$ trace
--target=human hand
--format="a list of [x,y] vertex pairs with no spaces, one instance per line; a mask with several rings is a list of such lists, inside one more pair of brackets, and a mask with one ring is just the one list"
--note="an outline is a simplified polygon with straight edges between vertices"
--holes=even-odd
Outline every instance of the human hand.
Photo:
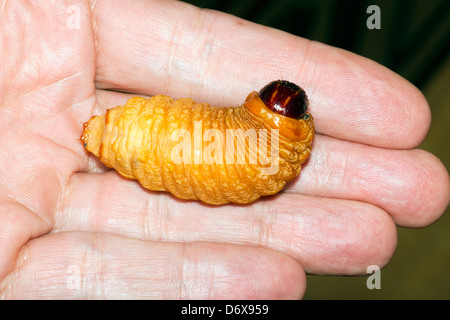
[[[8,298],[229,298],[300,298],[306,289],[305,273],[336,275],[363,275],[369,265],[385,266],[396,248],[396,226],[423,227],[438,219],[448,205],[450,185],[447,171],[434,155],[414,148],[424,139],[430,124],[430,110],[422,94],[408,82],[380,65],[351,53],[251,23],[222,13],[204,10],[179,2],[150,0],[146,1],[99,0],[93,1],[41,1],[37,6],[25,1],[7,2],[0,11],[0,128],[0,288],[2,296]],[[79,139],[84,121],[108,108],[124,103],[132,95],[167,94],[175,98],[186,97],[220,106],[237,105],[251,91],[279,78],[295,82],[307,91],[317,133],[310,158],[300,174],[281,194],[259,200],[247,206],[227,205],[214,208],[198,202],[178,200],[166,193],[151,192],[109,170],[85,151]]]

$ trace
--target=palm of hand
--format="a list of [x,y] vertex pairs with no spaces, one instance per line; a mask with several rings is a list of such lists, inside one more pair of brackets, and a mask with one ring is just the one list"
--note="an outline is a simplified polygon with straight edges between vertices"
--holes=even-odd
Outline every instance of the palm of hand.
[[[66,6],[44,2],[40,8],[18,3],[6,5],[0,20],[6,27],[1,32],[2,56],[0,118],[2,133],[0,140],[0,288],[5,297],[96,297],[203,298],[300,297],[305,289],[305,271],[320,274],[361,274],[369,264],[383,265],[390,259],[396,244],[395,223],[409,226],[423,226],[435,220],[448,203],[448,175],[435,157],[419,150],[388,150],[381,147],[407,149],[421,141],[429,123],[429,115],[423,98],[406,82],[371,62],[282,33],[234,20],[218,13],[203,13],[179,3],[168,2],[158,7],[149,2],[145,8],[122,8],[98,1],[92,15],[85,3],[79,2],[81,25],[75,29],[68,28]],[[193,35],[214,20],[218,26],[209,33],[235,28],[242,33],[261,33],[261,37],[279,37],[278,42],[295,41],[288,50],[304,58],[308,50],[322,53],[321,59],[344,70],[347,65],[334,61],[345,57],[370,74],[388,78],[392,82],[373,81],[371,87],[386,89],[387,84],[395,86],[402,99],[414,100],[407,104],[415,109],[394,110],[393,123],[401,124],[407,120],[408,132],[394,137],[383,133],[385,123],[376,124],[372,121],[379,113],[368,101],[367,122],[351,131],[347,129],[364,117],[356,112],[343,119],[334,109],[320,106],[338,104],[328,92],[334,90],[333,85],[316,83],[320,77],[310,75],[303,80],[317,98],[314,114],[319,132],[329,136],[318,136],[311,158],[300,179],[291,184],[284,194],[259,201],[247,206],[227,206],[212,208],[196,202],[179,201],[168,195],[149,192],[104,167],[86,153],[79,139],[83,122],[110,107],[126,101],[129,95],[100,89],[108,88],[152,94],[165,93],[180,96],[192,95],[196,100],[222,104],[235,104],[250,91],[233,84],[232,67],[230,79],[223,79],[223,84],[236,98],[228,99],[212,86],[222,79],[192,55],[179,59],[190,50],[183,50],[182,30],[172,30],[171,36],[164,38],[164,22],[182,10],[187,15],[183,22]],[[114,42],[115,32],[124,36],[127,22],[141,10],[162,19],[158,29],[141,17],[141,27]],[[127,38],[142,39],[142,30],[154,30],[148,39],[157,39],[167,50],[159,50],[136,43]],[[199,78],[184,79],[186,67],[205,71],[205,85],[212,90],[199,89]],[[271,81],[282,69],[268,65],[262,75]],[[211,53],[223,46],[227,48],[229,37],[217,38]],[[324,77],[326,62],[320,63],[311,58],[309,69],[317,67]],[[364,102],[363,91],[353,86],[347,89]],[[14,22],[14,12],[19,8],[23,14],[23,23]],[[161,73],[160,61],[171,61],[168,72]],[[232,52],[223,58],[232,65],[238,62]],[[260,67],[254,62],[247,67],[249,74]],[[203,22],[189,22],[191,16],[201,17]],[[257,75],[248,81],[264,85]],[[285,71],[294,79],[296,70]],[[346,76],[338,74],[330,83]],[[429,177],[435,180],[433,184],[425,180]],[[407,110],[416,114],[409,118]],[[378,96],[381,102],[388,96]],[[372,99],[376,94],[366,92]]]

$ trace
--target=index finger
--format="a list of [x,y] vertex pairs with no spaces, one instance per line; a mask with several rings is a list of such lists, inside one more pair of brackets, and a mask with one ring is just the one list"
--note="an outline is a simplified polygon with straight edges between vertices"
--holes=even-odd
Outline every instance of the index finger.
[[259,89],[270,81],[281,78],[297,83],[307,91],[310,101],[310,112],[314,117],[317,132],[339,138],[382,147],[408,149],[417,146],[424,138],[429,128],[431,119],[428,104],[420,91],[407,81],[388,69],[370,60],[340,49],[303,39],[284,32],[255,24],[224,13],[200,9],[182,2],[162,1],[138,1],[131,3],[115,0],[111,1],[97,1],[93,10],[93,14],[97,43],[97,87],[146,94],[168,94],[175,98],[190,97],[200,102],[206,102],[218,105],[236,105],[242,103],[249,92]]

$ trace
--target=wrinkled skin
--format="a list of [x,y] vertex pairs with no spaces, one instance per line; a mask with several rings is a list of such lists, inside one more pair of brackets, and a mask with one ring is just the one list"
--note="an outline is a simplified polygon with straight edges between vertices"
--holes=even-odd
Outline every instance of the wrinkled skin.
[[[364,274],[368,265],[386,266],[396,248],[396,226],[423,227],[437,220],[449,204],[449,174],[436,157],[415,147],[423,140],[430,126],[430,110],[422,94],[408,82],[380,65],[351,53],[247,22],[223,13],[201,10],[180,2],[150,0],[146,1],[99,0],[94,3],[70,1],[1,1],[0,8],[0,214],[0,294],[5,298],[301,298],[305,290],[305,273],[336,275]],[[304,88],[310,99],[310,112],[314,116],[317,132],[312,153],[301,174],[283,193],[245,206],[224,206],[213,208],[197,202],[181,201],[167,194],[151,192],[109,170],[85,151],[79,139],[83,122],[111,107],[125,102],[133,93],[143,95],[166,94],[175,98],[187,97],[221,106],[239,104],[248,92],[261,87],[273,79],[289,79]]]

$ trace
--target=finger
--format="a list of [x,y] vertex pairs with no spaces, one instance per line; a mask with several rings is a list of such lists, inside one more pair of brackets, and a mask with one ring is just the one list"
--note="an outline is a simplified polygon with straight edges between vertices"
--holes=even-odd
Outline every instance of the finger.
[[371,203],[384,209],[390,214],[398,225],[409,227],[422,227],[431,224],[441,216],[447,207],[450,199],[450,179],[445,167],[435,156],[422,150],[392,150],[373,147],[335,139],[323,136],[317,136],[310,158],[304,167],[299,178],[288,186],[287,192],[303,193],[318,196],[357,200]]
[[85,233],[62,233],[48,235],[29,242],[21,251],[17,269],[5,279],[2,294],[3,298],[59,299],[63,298],[98,299],[288,299],[297,299],[303,295],[305,287],[305,275],[300,265],[292,258],[267,249],[219,244],[195,243],[162,243],[143,241],[105,234]]
[[133,6],[117,0],[113,1],[97,1],[93,10],[98,53],[96,83],[98,87],[147,94],[168,94],[176,98],[189,97],[199,101],[223,106],[241,104],[249,92],[259,89],[269,81],[281,78],[295,82],[304,88],[309,96],[311,104],[310,110],[315,118],[317,132],[343,139],[392,148],[410,148],[419,144],[427,133],[430,123],[430,113],[428,105],[422,94],[406,80],[374,62],[346,51],[313,42],[276,30],[254,24],[220,12],[202,10],[181,2],[169,1],[136,1]]
[[360,202],[289,194],[283,194],[258,201],[246,206],[224,206],[214,207],[205,205],[198,202],[178,200],[166,193],[146,191],[135,182],[120,177],[115,171],[102,174],[74,174],[60,213],[55,218],[55,231],[83,231],[111,233],[134,238],[156,241],[191,242],[198,241],[218,242],[267,247],[294,257],[300,262],[307,272],[318,274],[358,274],[365,273],[368,265],[385,265],[391,257],[396,245],[396,227],[387,213],[377,207]]

